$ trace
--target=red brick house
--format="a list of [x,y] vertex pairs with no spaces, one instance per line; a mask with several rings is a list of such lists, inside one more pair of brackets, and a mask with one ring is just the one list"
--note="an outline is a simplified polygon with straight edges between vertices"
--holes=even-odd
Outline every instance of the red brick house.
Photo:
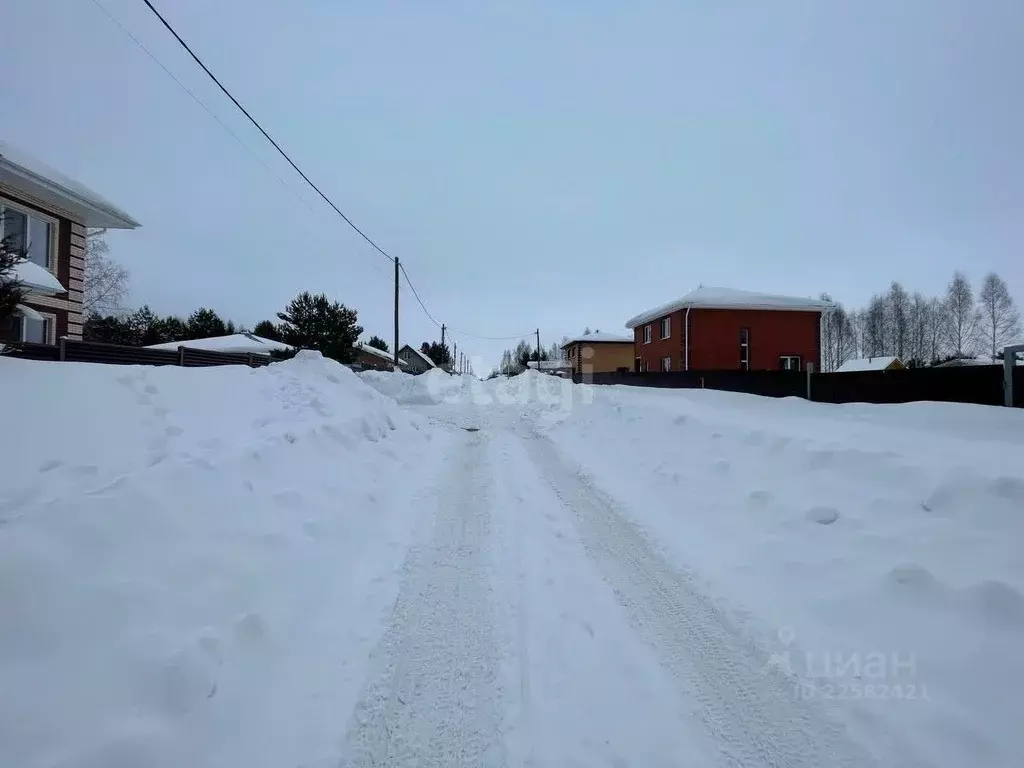
[[820,371],[820,317],[831,305],[825,301],[720,288],[701,287],[674,301],[644,312],[630,319],[625,326],[634,331],[634,371],[694,370],[804,370],[810,362]]
[[0,141],[0,238],[8,238],[16,248],[27,251],[27,259],[15,268],[15,276],[28,292],[15,314],[0,325],[0,341],[31,342],[54,344],[62,337],[78,340],[82,338],[86,236],[87,228],[133,229],[139,226],[135,220],[92,191],[33,157]]

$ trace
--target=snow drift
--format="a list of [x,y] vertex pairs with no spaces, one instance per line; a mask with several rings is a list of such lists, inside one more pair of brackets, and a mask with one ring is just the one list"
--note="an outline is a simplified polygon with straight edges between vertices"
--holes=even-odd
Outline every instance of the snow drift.
[[347,369],[312,352],[266,368],[223,367],[200,369],[133,367],[0,360],[5,411],[8,448],[0,465],[0,712],[0,763],[23,766],[77,766],[286,765],[334,753],[338,716],[351,708],[362,680],[361,662],[397,589],[397,572],[412,524],[411,481],[433,467],[431,438],[418,418],[369,388]]

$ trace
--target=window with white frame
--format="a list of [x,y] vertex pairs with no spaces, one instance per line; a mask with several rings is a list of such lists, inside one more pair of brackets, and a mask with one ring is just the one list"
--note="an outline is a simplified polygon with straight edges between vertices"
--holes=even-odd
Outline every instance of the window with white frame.
[[642,358],[640,361],[640,372],[648,372],[648,366],[646,358]]
[[749,359],[750,337],[749,328],[744,327],[740,329],[740,370],[749,370]]
[[661,326],[661,339],[668,339],[671,335],[671,317],[666,317],[660,320]]
[[53,270],[56,264],[56,246],[57,220],[20,206],[4,198],[0,198],[0,239],[9,239],[12,249],[26,251],[28,260],[46,269]]
[[661,360],[661,371],[672,371],[672,359],[669,355],[669,357],[663,357]]
[[797,355],[790,355],[786,356],[780,356],[780,366],[781,370],[799,371],[801,368],[801,356]]
[[15,314],[11,319],[12,324],[9,338],[23,342],[46,344],[50,342],[53,319],[45,318],[39,320],[26,317],[20,314]]
[[651,331],[651,327],[649,324],[644,326],[643,333],[643,343],[647,344],[651,343],[651,339],[652,335]]

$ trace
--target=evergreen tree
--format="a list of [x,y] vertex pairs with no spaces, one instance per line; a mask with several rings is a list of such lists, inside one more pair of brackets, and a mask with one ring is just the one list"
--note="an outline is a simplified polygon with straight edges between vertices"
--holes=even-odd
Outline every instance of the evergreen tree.
[[188,339],[188,325],[184,320],[176,316],[168,315],[160,321],[161,328],[160,333],[164,341],[182,341]]
[[188,339],[200,339],[228,335],[227,326],[214,310],[206,308],[200,308],[191,314],[188,320]]
[[367,343],[370,346],[385,352],[390,352],[389,344],[379,336],[373,335]]
[[437,366],[442,367],[451,362],[451,352],[446,346],[442,346],[439,342],[423,342],[421,346],[420,351],[427,355]]
[[303,292],[290,302],[284,312],[278,313],[278,317],[283,323],[282,329],[283,341],[299,348],[319,350],[323,355],[343,363],[352,362],[355,358],[354,346],[363,329],[357,322],[357,312],[337,302],[332,302],[323,294],[312,295],[308,292]]
[[282,330],[276,324],[269,320],[263,320],[256,324],[252,332],[256,336],[276,341],[283,341],[283,337]]
[[16,278],[15,267],[26,259],[26,254],[23,249],[16,247],[13,236],[0,240],[0,324],[6,323],[14,314],[16,307],[23,299],[26,294],[24,287]]

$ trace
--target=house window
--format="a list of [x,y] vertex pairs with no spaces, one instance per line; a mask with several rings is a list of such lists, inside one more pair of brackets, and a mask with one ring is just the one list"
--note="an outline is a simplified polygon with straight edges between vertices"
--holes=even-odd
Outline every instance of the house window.
[[642,358],[639,365],[640,369],[640,372],[648,372],[648,366],[646,358]]
[[799,371],[801,368],[801,356],[797,355],[792,355],[788,356],[780,356],[780,366],[781,370]]
[[24,317],[17,313],[11,318],[12,326],[9,334],[9,338],[23,342],[43,344],[49,343],[52,320],[46,318],[39,320]]
[[670,337],[671,333],[671,317],[666,317],[661,320],[661,339],[666,339]]
[[740,328],[740,370],[749,370],[749,357],[750,337],[749,328]]
[[28,260],[44,268],[51,270],[55,268],[56,223],[54,219],[24,209],[4,199],[0,199],[0,239],[10,239],[11,246],[16,250],[26,250]]
[[663,357],[661,360],[661,371],[672,371],[672,357]]
[[643,337],[643,343],[647,344],[651,343],[651,338],[652,334],[651,331],[651,327],[648,323],[648,325],[644,326]]

